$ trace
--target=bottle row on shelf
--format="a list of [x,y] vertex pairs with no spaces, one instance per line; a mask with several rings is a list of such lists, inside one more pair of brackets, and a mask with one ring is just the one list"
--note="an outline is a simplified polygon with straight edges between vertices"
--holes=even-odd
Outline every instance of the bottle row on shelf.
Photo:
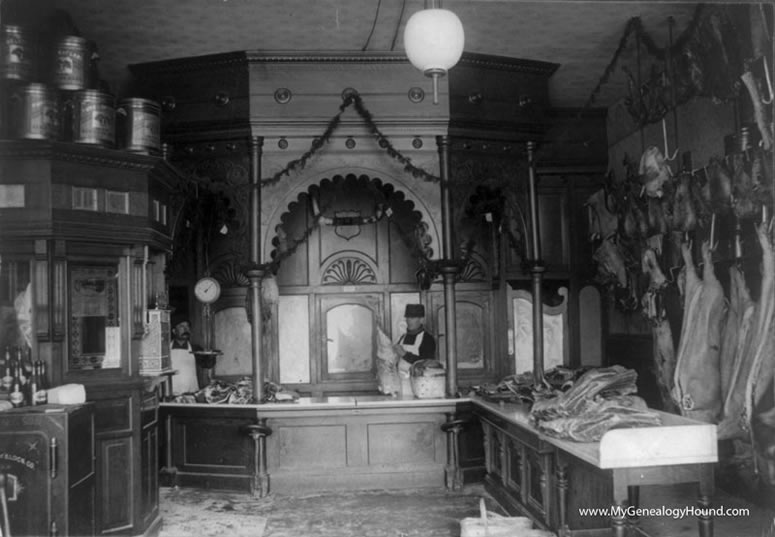
[[13,407],[32,406],[46,404],[48,400],[47,391],[49,387],[46,363],[42,360],[32,361],[31,350],[20,347],[6,347],[3,362],[0,368],[4,373],[0,383],[0,387],[7,395],[9,400]]

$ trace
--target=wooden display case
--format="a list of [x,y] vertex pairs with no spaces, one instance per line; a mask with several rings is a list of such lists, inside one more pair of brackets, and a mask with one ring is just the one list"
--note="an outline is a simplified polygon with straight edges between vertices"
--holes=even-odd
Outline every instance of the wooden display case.
[[95,403],[96,498],[95,529],[97,535],[142,535],[156,532],[160,524],[155,455],[150,448],[157,442],[155,409],[158,404],[153,379],[140,375],[143,337],[146,331],[148,304],[164,290],[162,263],[170,251],[178,200],[179,172],[160,158],[84,145],[41,141],[0,141],[0,257],[4,264],[0,276],[0,300],[5,319],[28,317],[27,327],[3,322],[0,339],[1,344],[28,345],[34,359],[46,362],[51,384],[77,383],[85,386],[87,400]]

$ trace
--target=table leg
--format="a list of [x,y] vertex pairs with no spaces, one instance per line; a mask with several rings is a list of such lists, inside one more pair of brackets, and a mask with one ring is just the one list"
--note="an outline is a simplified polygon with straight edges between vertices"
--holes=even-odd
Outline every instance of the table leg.
[[[632,485],[627,487],[628,500],[628,505],[635,509],[639,508],[639,495],[640,487],[636,485]],[[636,525],[639,523],[639,519],[637,515],[634,511],[632,516],[628,517],[629,525]]]
[[626,523],[626,500],[623,498],[614,498],[614,509],[611,518],[612,533],[613,537],[626,537],[627,524]]
[[[269,494],[270,490],[270,477],[267,468],[267,458],[266,435],[262,435],[259,440],[260,450],[258,473],[259,485],[259,496],[263,497]],[[259,424],[266,427],[267,422],[267,418],[259,418],[258,420]]]
[[559,528],[562,529],[566,527],[567,513],[567,495],[568,489],[567,468],[567,464],[558,457],[557,464],[557,484],[558,504]]
[[700,511],[698,514],[698,527],[700,537],[713,537],[714,530],[713,525],[713,516],[709,511],[712,505],[712,497],[714,493],[714,479],[713,466],[709,464],[703,464],[700,468],[700,477],[698,489],[698,499],[697,504]]

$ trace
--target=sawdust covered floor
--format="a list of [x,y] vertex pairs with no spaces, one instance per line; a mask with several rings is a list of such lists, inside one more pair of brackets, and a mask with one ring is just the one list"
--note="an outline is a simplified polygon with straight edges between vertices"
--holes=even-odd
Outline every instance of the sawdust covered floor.
[[[460,536],[459,522],[463,517],[479,516],[479,499],[484,497],[488,511],[506,514],[479,485],[467,485],[461,493],[431,488],[402,491],[383,491],[333,492],[295,496],[271,495],[262,499],[254,498],[248,494],[187,488],[162,488],[160,492],[163,526],[159,537],[454,537]],[[750,512],[741,516],[720,517],[714,520],[715,535],[727,537],[775,537],[775,512],[747,501],[718,488],[713,502],[714,507],[749,508]],[[642,519],[628,533],[628,537],[694,537],[698,534],[696,519],[691,514],[683,517],[660,516]],[[656,509],[661,507],[678,508],[695,505],[696,487],[688,485],[645,487],[641,488],[641,507]]]
[[484,497],[488,510],[504,513],[480,485],[472,485],[459,492],[449,492],[443,489],[428,488],[403,491],[385,490],[348,492],[331,492],[298,496],[281,496],[272,494],[262,500],[242,493],[180,488],[161,488],[161,506],[163,525],[160,537],[219,536],[244,537],[456,537],[460,535],[460,520],[465,517],[479,516],[479,500]]

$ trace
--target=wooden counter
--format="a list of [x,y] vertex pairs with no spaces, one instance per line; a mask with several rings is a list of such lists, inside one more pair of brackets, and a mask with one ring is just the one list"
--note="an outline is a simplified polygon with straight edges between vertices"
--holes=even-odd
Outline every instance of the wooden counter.
[[[454,417],[458,409],[472,407],[482,426],[487,473],[484,484],[497,500],[512,513],[530,516],[540,525],[567,536],[612,535],[624,537],[628,520],[623,511],[615,516],[581,516],[579,509],[636,506],[639,485],[697,482],[699,486],[699,507],[709,507],[713,488],[713,465],[717,460],[716,426],[661,412],[663,426],[610,430],[600,442],[582,443],[557,439],[538,432],[530,422],[526,405],[489,403],[478,398],[444,399],[398,399],[385,396],[303,398],[295,402],[256,405],[160,404],[166,439],[163,475],[168,484],[246,490],[264,494],[269,491],[285,494],[337,489],[361,489],[445,486],[445,477],[458,471],[441,425]],[[251,438],[244,431],[249,424],[268,427],[269,435]],[[712,518],[700,517],[700,535],[712,536]]]
[[161,404],[161,417],[166,429],[165,464],[162,474],[166,484],[244,490],[251,490],[262,462],[255,457],[256,446],[243,430],[246,425],[262,423],[271,429],[271,434],[262,440],[268,476],[272,492],[293,493],[317,490],[444,486],[447,457],[446,437],[440,428],[448,413],[454,414],[458,400],[436,399],[403,399],[384,396],[302,398],[296,402],[255,405]]
[[[623,512],[610,518],[599,516],[581,516],[578,509],[637,506],[638,486],[696,482],[699,490],[698,507],[709,507],[713,489],[713,465],[718,459],[717,451],[716,426],[661,412],[662,425],[658,427],[615,429],[607,432],[599,442],[581,443],[554,438],[538,432],[530,423],[528,408],[522,405],[492,403],[475,399],[474,406],[484,428],[488,488],[501,503],[515,513],[527,514],[543,526],[566,535],[606,535],[625,536],[628,521]],[[712,517],[700,516],[698,520],[701,536],[712,536]]]

